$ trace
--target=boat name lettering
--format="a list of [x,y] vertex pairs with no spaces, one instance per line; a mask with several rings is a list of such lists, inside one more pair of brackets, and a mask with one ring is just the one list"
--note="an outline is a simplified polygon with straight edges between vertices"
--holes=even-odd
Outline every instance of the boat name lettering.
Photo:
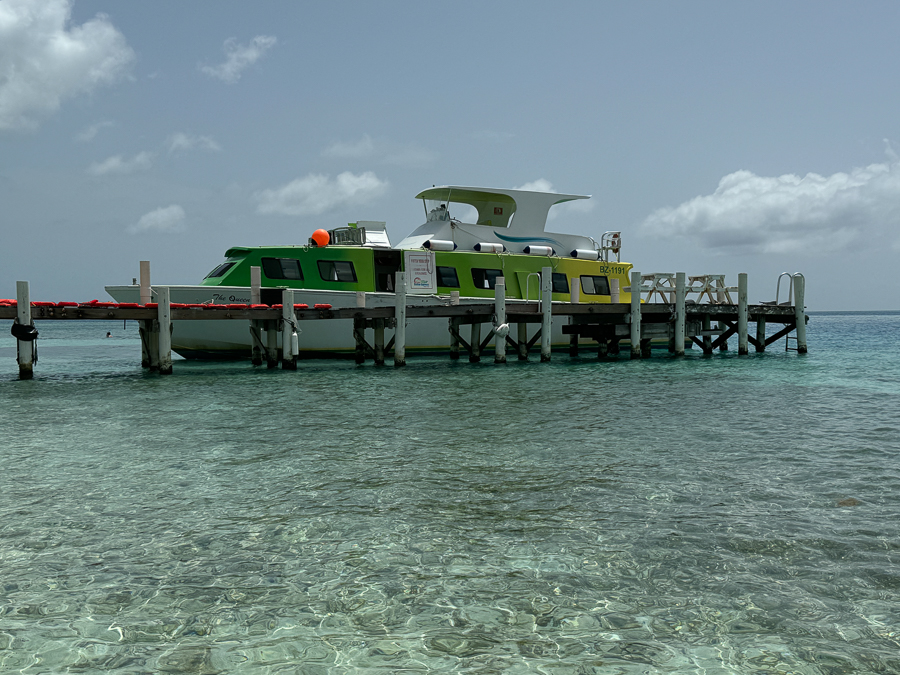
[[213,296],[213,302],[216,304],[223,302],[238,303],[250,303],[250,298],[235,296],[237,295],[230,295],[228,296],[220,294],[215,293]]

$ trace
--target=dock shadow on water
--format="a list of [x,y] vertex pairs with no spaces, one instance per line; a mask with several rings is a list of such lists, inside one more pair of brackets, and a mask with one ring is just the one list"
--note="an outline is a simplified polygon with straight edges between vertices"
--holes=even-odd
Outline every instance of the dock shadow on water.
[[554,356],[554,363],[467,364],[413,357],[402,370],[331,362],[303,363],[297,372],[255,370],[246,364],[178,362],[172,377],[147,376],[134,364],[135,336],[118,328],[117,343],[67,331],[41,344],[41,359],[66,366],[39,368],[33,381],[17,382],[9,342],[0,341],[0,396],[5,430],[0,481],[0,673],[236,673],[815,673],[900,672],[899,475],[896,468],[900,374],[896,334],[900,315],[863,315],[816,315],[809,325],[810,354],[718,355],[610,361]]

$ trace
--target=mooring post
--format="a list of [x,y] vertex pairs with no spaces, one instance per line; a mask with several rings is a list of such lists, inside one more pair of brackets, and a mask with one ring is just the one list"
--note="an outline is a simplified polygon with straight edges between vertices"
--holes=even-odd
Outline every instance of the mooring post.
[[139,291],[139,301],[141,305],[145,305],[151,301],[152,295],[151,288],[150,265],[150,261],[140,261],[139,266],[139,278],[140,282]]
[[748,329],[748,275],[745,273],[739,273],[738,278],[738,351],[739,355],[747,355],[749,352]]
[[674,329],[674,352],[676,356],[684,356],[685,352],[686,303],[685,298],[686,294],[685,277],[685,272],[678,272],[676,275],[676,289],[675,293],[676,307],[676,317]]
[[757,343],[755,347],[756,352],[764,352],[766,345],[766,318],[764,314],[760,313],[757,317],[756,335]]
[[631,350],[630,355],[631,359],[636,359],[641,358],[641,272],[631,271],[631,278],[630,295],[631,299],[630,330]]
[[450,360],[458,360],[460,353],[459,330],[461,325],[459,317],[452,317],[449,319],[450,339]]
[[151,368],[150,336],[152,331],[153,320],[138,320],[139,334],[141,341],[141,366],[144,368]]
[[[19,369],[19,380],[33,379],[34,352],[34,340],[17,339],[17,358]],[[33,322],[31,314],[30,293],[29,281],[17,281],[17,321],[22,327],[33,326]]]
[[506,336],[508,333],[508,327],[506,324],[506,310],[505,281],[505,277],[497,277],[495,284],[495,330],[498,331],[495,335],[495,352],[494,363],[506,363]]
[[805,277],[798,273],[793,275],[794,289],[794,303],[796,327],[797,350],[799,354],[807,353],[806,325],[805,304]]
[[274,320],[265,320],[266,336],[266,356],[267,368],[271,369],[277,367],[278,360],[277,341],[277,330],[278,322]]
[[[580,277],[573,277],[570,281],[570,302],[577,305],[580,301]],[[569,355],[573,357],[578,357],[579,341],[579,336],[576,332],[570,336]],[[574,315],[570,315],[569,320],[569,324],[574,325],[578,323],[578,318]]]
[[528,347],[527,322],[521,321],[517,325],[517,346],[518,360],[523,361],[528,359]]
[[620,285],[618,279],[611,279],[610,283],[611,301],[610,299],[611,304],[620,304]]
[[294,291],[291,289],[283,289],[282,297],[282,370],[297,370],[297,354],[294,349],[296,329],[296,320],[294,304]]
[[401,367],[406,365],[406,289],[406,273],[397,271],[395,278],[395,302],[396,300],[395,313],[396,323],[394,341],[394,363],[395,367]]
[[158,334],[159,358],[158,366],[160,375],[172,374],[173,368],[172,364],[171,343],[172,330],[170,300],[170,288],[166,286],[156,288],[158,307],[158,318],[159,330]]
[[709,313],[704,313],[702,321],[702,344],[703,342],[702,350],[705,355],[710,355],[713,353],[712,344],[712,336],[711,317]]
[[552,267],[543,267],[541,274],[541,289],[542,293],[541,298],[542,319],[541,336],[541,362],[549,362],[551,359],[552,317]]
[[470,346],[469,363],[475,363],[480,362],[481,356],[481,351],[480,347],[481,341],[481,323],[476,322],[471,324],[470,329]]
[[355,342],[355,361],[358,366],[365,363],[365,318],[353,318],[353,334]]
[[[261,347],[262,341],[262,332],[260,322],[256,320],[250,319],[251,345],[251,357],[253,366],[257,366],[262,364],[262,351]],[[250,266],[251,296],[250,300],[252,305],[259,305],[261,302],[261,295],[260,291],[261,281],[261,268],[258,266]]]
[[374,350],[375,354],[374,359],[375,365],[380,366],[385,364],[385,318],[376,318],[374,321]]

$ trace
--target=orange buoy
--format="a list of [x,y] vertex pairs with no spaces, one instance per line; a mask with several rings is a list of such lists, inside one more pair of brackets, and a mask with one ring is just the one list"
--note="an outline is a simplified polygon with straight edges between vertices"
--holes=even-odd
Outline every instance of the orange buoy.
[[328,245],[330,240],[330,235],[326,230],[322,229],[316,229],[312,235],[311,240],[316,246],[324,247]]

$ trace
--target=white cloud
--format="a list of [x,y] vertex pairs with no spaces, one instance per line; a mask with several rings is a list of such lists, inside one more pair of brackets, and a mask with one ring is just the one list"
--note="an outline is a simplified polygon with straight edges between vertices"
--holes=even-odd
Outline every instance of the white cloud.
[[858,246],[866,241],[876,241],[896,232],[900,221],[900,163],[890,161],[827,176],[810,173],[802,177],[792,174],[775,177],[760,177],[748,171],[738,171],[723,177],[714,194],[697,197],[678,206],[659,209],[644,221],[642,228],[653,235],[688,238],[706,248],[739,253],[827,253],[841,250],[850,245]]
[[86,128],[74,136],[74,140],[78,142],[88,142],[94,139],[100,130],[104,128],[114,126],[114,123],[110,121],[102,121]]
[[175,152],[196,149],[211,151],[221,151],[221,147],[210,137],[206,136],[195,136],[185,133],[180,132],[170,135],[166,142],[170,154]]
[[95,162],[88,168],[88,172],[92,175],[99,176],[109,174],[127,174],[148,169],[152,166],[153,153],[145,151],[137,154],[133,157],[129,159],[119,155],[112,156],[101,162]]
[[297,179],[279,188],[260,191],[255,196],[258,202],[258,212],[266,214],[302,215],[317,215],[344,206],[366,204],[385,193],[389,185],[387,181],[381,181],[373,172],[367,172],[357,175],[350,172],[343,172],[333,180],[326,175],[312,174]]
[[344,158],[365,158],[371,156],[375,150],[375,146],[373,141],[370,136],[366,134],[358,142],[337,142],[329,146],[321,153],[323,157]]
[[135,55],[123,36],[102,13],[80,26],[69,26],[72,4],[67,0],[4,0],[0,5],[0,129],[35,129],[40,119],[58,110],[63,100],[92,91],[99,86],[113,83],[123,75]]
[[217,66],[200,66],[201,72],[230,84],[237,83],[244,71],[261,58],[277,41],[275,37],[271,36],[260,35],[253,38],[249,45],[238,44],[234,38],[229,38],[224,42],[223,49],[226,55],[226,61]]
[[551,183],[545,179],[541,178],[536,180],[526,183],[521,186],[512,189],[527,191],[549,192],[554,193],[559,191],[554,189]]
[[136,224],[131,225],[127,228],[128,232],[135,234],[148,231],[167,232],[177,232],[182,230],[186,214],[184,210],[181,206],[173,204],[167,207],[161,207],[142,216]]

